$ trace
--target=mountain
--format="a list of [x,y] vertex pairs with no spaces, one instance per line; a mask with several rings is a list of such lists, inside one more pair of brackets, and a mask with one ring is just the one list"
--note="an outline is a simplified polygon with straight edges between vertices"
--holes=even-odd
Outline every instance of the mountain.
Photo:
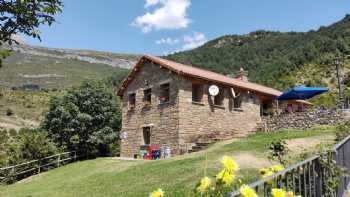
[[262,30],[253,32],[245,35],[229,35],[223,36],[208,42],[201,47],[188,51],[181,52],[169,55],[166,58],[228,75],[235,75],[241,66],[248,71],[250,81],[260,83],[280,90],[284,90],[295,85],[318,86],[328,86],[331,90],[330,92],[314,99],[315,104],[324,105],[330,107],[335,106],[337,102],[337,93],[336,74],[334,62],[335,57],[339,55],[343,57],[342,64],[342,76],[344,80],[345,88],[345,93],[347,100],[350,98],[350,92],[349,88],[350,82],[350,66],[348,57],[350,53],[350,17],[348,14],[344,19],[329,26],[306,32],[275,32]]
[[33,88],[56,89],[60,89],[77,84],[86,79],[103,78],[109,77],[114,74],[121,74],[124,76],[128,69],[133,66],[140,56],[138,55],[120,54],[105,52],[86,50],[59,49],[29,46],[31,45],[20,44],[10,48],[12,51],[11,56],[5,59],[2,68],[0,68],[0,86],[21,88]]

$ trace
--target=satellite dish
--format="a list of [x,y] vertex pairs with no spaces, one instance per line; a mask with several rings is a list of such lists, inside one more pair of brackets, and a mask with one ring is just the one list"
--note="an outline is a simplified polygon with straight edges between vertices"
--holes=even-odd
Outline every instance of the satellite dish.
[[217,96],[219,94],[219,90],[218,86],[214,85],[211,85],[209,88],[209,94],[212,96]]

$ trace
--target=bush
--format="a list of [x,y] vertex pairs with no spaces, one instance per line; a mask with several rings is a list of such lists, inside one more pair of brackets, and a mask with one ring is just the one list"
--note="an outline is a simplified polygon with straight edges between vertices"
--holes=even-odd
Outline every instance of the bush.
[[8,146],[9,136],[7,130],[3,129],[0,129],[0,167],[5,165],[7,161],[6,150],[7,144]]
[[102,82],[84,82],[81,86],[71,88],[62,97],[53,97],[50,101],[49,106],[49,110],[42,123],[42,128],[48,132],[50,137],[61,147],[62,147],[69,151],[77,151],[81,153],[85,153],[91,156],[104,155],[102,156],[108,155],[111,151],[110,149],[111,145],[117,142],[118,133],[121,123],[121,112],[118,101],[112,89],[108,87]]
[[277,161],[282,164],[285,165],[288,163],[288,159],[286,157],[289,150],[288,149],[287,144],[284,140],[278,139],[280,140],[272,141],[269,145],[269,153],[268,157],[270,160],[274,160]]
[[6,152],[7,160],[8,165],[15,165],[24,162],[38,159],[56,154],[58,150],[55,144],[48,138],[47,133],[40,130],[24,128],[20,130],[17,136],[10,138],[8,144],[6,148]]
[[348,136],[350,135],[350,120],[348,121],[344,122],[346,123],[341,124],[336,127],[336,141],[338,142],[342,140]]

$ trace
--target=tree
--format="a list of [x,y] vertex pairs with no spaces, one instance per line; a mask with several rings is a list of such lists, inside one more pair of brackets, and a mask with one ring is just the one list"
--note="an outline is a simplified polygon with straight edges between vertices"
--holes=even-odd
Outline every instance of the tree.
[[[62,0],[0,0],[0,45],[7,43],[11,45],[13,42],[18,43],[12,36],[18,34],[23,34],[41,40],[40,36],[39,25],[51,25],[55,20],[54,16],[59,13],[60,13],[63,6]],[[1,60],[9,55],[9,51],[3,49],[0,53],[0,67],[1,65]]]
[[105,83],[92,81],[86,81],[80,86],[69,89],[63,96],[57,97],[53,97],[50,101],[49,106],[49,110],[44,119],[42,124],[42,128],[48,131],[50,137],[60,146],[70,151],[74,150],[92,155],[106,155],[111,151],[109,147],[113,144],[117,143],[118,137],[118,131],[120,130],[121,118],[121,112],[118,101],[112,89],[106,86]]
[[8,165],[14,165],[28,161],[34,160],[53,155],[58,152],[56,145],[52,142],[50,138],[47,137],[47,133],[36,129],[23,128],[19,132],[17,136],[13,136],[9,141],[7,147],[5,148],[7,157],[7,161]]

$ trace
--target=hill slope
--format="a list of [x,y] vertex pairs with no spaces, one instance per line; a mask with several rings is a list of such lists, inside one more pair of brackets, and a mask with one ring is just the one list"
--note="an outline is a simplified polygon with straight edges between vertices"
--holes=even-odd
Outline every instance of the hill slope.
[[[169,55],[167,58],[184,63],[190,64],[208,69],[225,74],[234,75],[237,70],[242,67],[249,71],[249,77],[251,81],[263,84],[282,90],[298,84],[302,84],[310,86],[328,86],[333,90],[327,95],[318,100],[320,104],[335,105],[336,85],[334,59],[336,55],[340,54],[345,56],[350,54],[350,16],[346,16],[344,19],[327,27],[322,27],[316,31],[310,31],[305,33],[291,32],[286,33],[266,31],[258,31],[245,35],[229,35],[221,37],[211,41],[196,49]],[[349,78],[348,72],[350,68],[348,59],[346,58],[343,65],[343,73],[345,78]],[[348,89],[346,97],[350,97]]]
[[[259,134],[235,141],[221,142],[210,147],[207,151],[184,155],[159,161],[145,161],[141,160],[133,161],[123,161],[110,158],[102,158],[75,163],[42,174],[38,176],[31,177],[9,186],[0,186],[0,196],[8,197],[34,196],[38,197],[45,196],[95,196],[142,197],[147,196],[150,191],[161,188],[166,192],[166,196],[172,197],[177,196],[188,196],[194,186],[204,175],[206,170],[208,176],[212,177],[219,171],[220,167],[219,160],[224,155],[229,155],[236,159],[240,167],[239,176],[245,182],[250,182],[254,180],[258,177],[258,169],[262,167],[268,167],[272,164],[266,159],[267,144],[276,139],[290,139],[286,142],[292,151],[292,155],[299,154],[306,149],[314,151],[319,143],[332,142],[331,128],[325,129],[325,128],[299,132],[295,131],[291,132],[281,132],[270,134]],[[206,156],[208,169],[204,169],[205,167]],[[303,149],[299,147],[303,145]]]
[[108,77],[115,73],[127,73],[126,69],[128,69],[135,64],[139,57],[139,55],[117,54],[105,52],[82,50],[60,49],[56,49],[40,47],[35,47],[27,45],[18,45],[11,48],[13,51],[10,57],[6,58],[0,71],[0,86],[11,87],[17,87],[28,84],[33,84],[38,85],[42,88],[54,88],[61,89],[78,83],[85,79],[102,78]]

